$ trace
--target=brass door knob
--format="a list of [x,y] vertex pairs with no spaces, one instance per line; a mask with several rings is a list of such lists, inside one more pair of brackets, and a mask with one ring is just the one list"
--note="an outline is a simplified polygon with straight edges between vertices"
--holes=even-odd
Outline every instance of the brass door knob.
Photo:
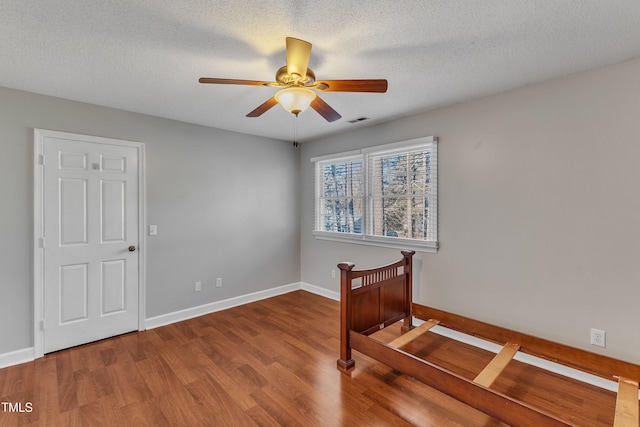
[[128,247],[128,250],[132,252],[136,250],[136,247],[132,245]]

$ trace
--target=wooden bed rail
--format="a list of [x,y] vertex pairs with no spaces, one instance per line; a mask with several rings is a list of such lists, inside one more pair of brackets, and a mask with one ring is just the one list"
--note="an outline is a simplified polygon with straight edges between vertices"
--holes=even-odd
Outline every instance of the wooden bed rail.
[[546,427],[575,426],[552,415],[539,410],[515,399],[487,388],[441,367],[358,333],[353,333],[352,338],[352,346],[357,350],[420,381],[425,384],[438,390],[495,418],[515,427],[545,426]]
[[519,351],[538,357],[555,362],[593,374],[609,380],[617,381],[616,376],[627,378],[637,382],[640,382],[640,366],[594,353],[500,327],[461,316],[433,308],[413,303],[413,316],[422,320],[437,319],[442,325],[454,330],[503,345],[507,343],[516,343],[520,345]]
[[[429,385],[511,425],[528,425],[532,415],[530,411],[538,412],[545,425],[572,425],[564,421],[529,407],[490,389],[493,383],[519,351],[618,382],[614,421],[614,427],[640,427],[640,411],[638,399],[640,366],[564,345],[418,304],[412,304],[413,316],[426,321],[422,325],[386,344],[368,344],[374,340],[361,341],[360,335],[354,333],[351,344],[353,348],[416,378]],[[503,345],[503,347],[485,368],[472,381],[464,378],[443,382],[434,381],[433,375],[452,374],[444,369],[403,352],[400,348],[428,331],[437,324],[476,337]],[[470,401],[469,385],[476,385],[481,389],[473,391],[477,398],[485,399],[490,404],[485,407],[483,402]],[[511,405],[508,413],[496,410],[496,405]],[[394,353],[390,352],[386,348],[398,350]],[[428,376],[424,371],[433,371]]]

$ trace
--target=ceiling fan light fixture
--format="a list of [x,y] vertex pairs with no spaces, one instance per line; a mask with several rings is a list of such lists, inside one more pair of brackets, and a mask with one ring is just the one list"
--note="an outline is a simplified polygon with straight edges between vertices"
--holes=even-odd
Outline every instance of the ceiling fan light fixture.
[[328,122],[339,120],[342,116],[324,101],[320,96],[316,96],[316,91],[325,92],[359,92],[382,93],[387,92],[388,82],[384,79],[371,79],[325,80],[316,82],[316,76],[312,69],[308,67],[312,46],[309,42],[291,37],[286,37],[286,64],[277,70],[274,82],[255,80],[201,77],[199,83],[211,84],[265,86],[281,89],[280,91],[246,115],[246,117],[259,117],[278,103],[286,110],[296,116],[310,107],[314,110]]
[[296,115],[306,110],[316,97],[315,92],[309,89],[301,87],[290,87],[278,91],[274,96],[280,105],[287,111]]

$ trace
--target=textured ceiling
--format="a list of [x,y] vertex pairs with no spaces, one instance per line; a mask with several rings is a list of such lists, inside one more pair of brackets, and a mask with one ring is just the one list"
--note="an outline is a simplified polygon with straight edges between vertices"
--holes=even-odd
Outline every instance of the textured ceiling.
[[[640,0],[482,0],[307,1],[101,0],[1,0],[0,13],[0,86],[23,90],[251,134],[288,140],[293,138],[293,116],[277,106],[258,118],[245,118],[247,113],[272,96],[277,89],[266,87],[199,85],[199,76],[273,81],[276,69],[285,64],[285,36],[304,39],[314,44],[310,64],[318,79],[387,78],[390,86],[386,94],[324,92],[321,97],[344,117],[330,124],[311,109],[301,114],[298,123],[298,140],[304,141],[374,123],[604,65],[640,57]],[[371,120],[350,125],[347,121],[365,116]]]

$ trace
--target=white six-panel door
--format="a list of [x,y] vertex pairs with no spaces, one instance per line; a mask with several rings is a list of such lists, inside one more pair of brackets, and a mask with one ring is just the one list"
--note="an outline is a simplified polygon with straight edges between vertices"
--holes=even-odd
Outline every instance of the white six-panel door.
[[128,146],[88,137],[84,140],[75,134],[71,139],[58,134],[42,136],[43,164],[43,242],[43,323],[44,353],[50,352],[101,339],[138,329],[139,229],[139,200],[138,149],[134,146]]

